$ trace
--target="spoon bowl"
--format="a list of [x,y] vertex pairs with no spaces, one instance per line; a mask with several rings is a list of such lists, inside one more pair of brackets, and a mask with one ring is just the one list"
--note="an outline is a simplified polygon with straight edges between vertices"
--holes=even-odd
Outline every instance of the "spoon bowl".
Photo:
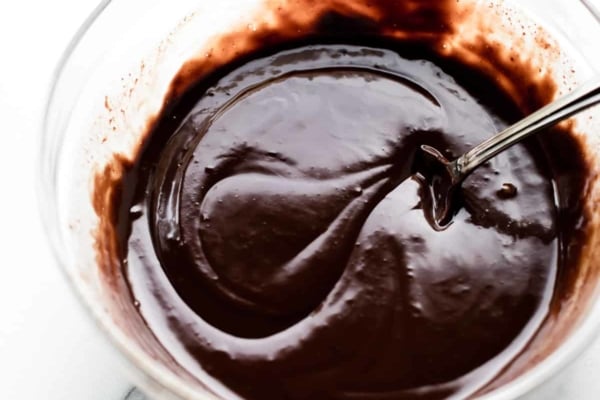
[[424,207],[425,214],[430,223],[435,229],[442,230],[450,225],[453,217],[459,209],[457,195],[462,182],[477,168],[498,154],[523,140],[529,136],[566,119],[581,111],[600,103],[600,78],[596,78],[566,95],[540,109],[532,114],[493,136],[452,161],[448,160],[441,152],[429,145],[422,145],[418,152],[413,169],[424,188]]

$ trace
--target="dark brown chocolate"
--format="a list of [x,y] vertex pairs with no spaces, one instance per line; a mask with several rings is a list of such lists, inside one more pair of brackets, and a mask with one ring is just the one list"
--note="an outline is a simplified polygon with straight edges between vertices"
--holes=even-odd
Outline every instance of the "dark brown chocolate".
[[[541,325],[550,307],[557,279],[578,255],[561,253],[575,228],[562,216],[580,213],[577,197],[585,170],[576,142],[558,130],[527,141],[497,156],[467,179],[461,193],[462,208],[449,228],[439,232],[429,225],[422,210],[420,183],[411,177],[415,152],[421,144],[433,145],[452,159],[552,96],[553,86],[518,102],[487,78],[490,73],[439,55],[427,40],[408,42],[380,38],[376,32],[392,23],[327,12],[304,41],[283,42],[235,57],[211,73],[186,90],[174,83],[174,94],[146,140],[134,164],[127,167],[114,192],[115,214],[111,216],[131,293],[148,327],[172,356],[195,376],[205,371],[236,394],[249,399],[319,398],[434,399],[474,394],[501,372],[523,349]],[[555,157],[560,148],[573,149],[567,157]],[[557,176],[574,178],[557,188]],[[360,27],[362,35],[351,34]]]

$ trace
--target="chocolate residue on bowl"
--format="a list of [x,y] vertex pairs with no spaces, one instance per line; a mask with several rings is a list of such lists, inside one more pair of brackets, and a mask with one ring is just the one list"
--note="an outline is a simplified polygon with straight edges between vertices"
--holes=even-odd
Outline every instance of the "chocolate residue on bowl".
[[[453,1],[289,1],[269,1],[248,27],[214,38],[202,56],[185,64],[174,78],[161,113],[153,119],[134,160],[118,155],[95,176],[93,203],[101,222],[97,234],[98,262],[115,306],[115,318],[151,355],[202,387],[204,371],[244,398],[441,398],[487,392],[523,373],[549,354],[566,334],[556,310],[564,309],[580,281],[578,266],[587,231],[584,198],[588,171],[581,146],[565,124],[499,156],[465,183],[465,210],[448,232],[428,232],[418,204],[418,188],[406,184],[415,147],[425,143],[441,146],[450,156],[459,154],[491,133],[553,100],[557,89],[545,59],[526,58],[521,34],[508,47],[490,27],[506,18],[502,7],[482,13],[482,3],[469,6]],[[546,46],[548,59],[558,55],[541,30],[532,33],[534,42]],[[518,186],[518,195],[504,200],[494,194],[507,183]]]

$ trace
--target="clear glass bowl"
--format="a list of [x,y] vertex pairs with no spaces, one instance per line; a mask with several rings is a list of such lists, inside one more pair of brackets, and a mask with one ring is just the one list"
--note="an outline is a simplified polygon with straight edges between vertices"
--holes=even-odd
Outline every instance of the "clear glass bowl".
[[[150,396],[167,399],[204,399],[217,397],[213,392],[175,374],[169,366],[160,362],[132,336],[114,316],[108,304],[110,300],[96,262],[96,250],[93,233],[97,227],[98,219],[91,200],[92,176],[115,153],[131,155],[150,117],[158,112],[171,79],[185,61],[196,56],[208,38],[244,21],[248,22],[262,0],[180,0],[176,2],[151,0],[142,3],[123,0],[105,0],[100,3],[73,38],[58,67],[49,97],[42,135],[39,159],[39,197],[48,238],[52,243],[57,263],[63,268],[83,304],[122,355],[133,380]],[[554,60],[559,74],[567,74],[568,78],[560,79],[561,90],[565,91],[600,71],[600,54],[597,50],[597,40],[600,36],[600,21],[593,11],[594,1],[474,1],[481,7],[492,5],[511,10],[518,23],[524,22],[528,29],[539,24],[559,42],[560,56]],[[575,296],[573,300],[584,312],[557,349],[535,367],[494,391],[483,396],[487,399],[515,399],[547,381],[578,355],[591,341],[600,327],[600,308],[597,286],[591,285],[584,296]],[[600,169],[600,110],[596,109],[578,117],[578,130],[587,146],[589,159]],[[589,205],[594,211],[594,227],[599,226],[600,212],[594,204],[600,204],[600,183],[591,180]],[[592,242],[587,250],[591,255],[595,246]],[[465,0],[464,5],[474,2]]]

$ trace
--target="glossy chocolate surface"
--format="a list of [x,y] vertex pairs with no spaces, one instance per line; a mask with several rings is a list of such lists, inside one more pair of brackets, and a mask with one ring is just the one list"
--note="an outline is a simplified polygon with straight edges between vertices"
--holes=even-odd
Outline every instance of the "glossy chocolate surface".
[[[412,178],[415,152],[420,144],[433,145],[451,159],[496,132],[553,94],[551,86],[519,105],[477,69],[437,55],[429,45],[377,38],[325,34],[258,50],[224,64],[169,101],[132,165],[128,165],[115,193],[113,220],[125,275],[139,311],[157,339],[193,376],[200,368],[244,399],[373,398],[377,399],[440,398],[473,394],[501,372],[525,347],[547,315],[564,271],[578,256],[562,251],[575,230],[568,216],[579,213],[577,198],[584,166],[575,141],[562,131],[554,131],[504,152],[467,178],[461,193],[462,208],[447,230],[433,230],[423,214],[420,182]],[[323,32],[344,32],[350,20],[326,16],[320,21]],[[556,177],[566,174],[574,178],[558,188]],[[556,157],[557,149],[571,149],[569,157]]]

